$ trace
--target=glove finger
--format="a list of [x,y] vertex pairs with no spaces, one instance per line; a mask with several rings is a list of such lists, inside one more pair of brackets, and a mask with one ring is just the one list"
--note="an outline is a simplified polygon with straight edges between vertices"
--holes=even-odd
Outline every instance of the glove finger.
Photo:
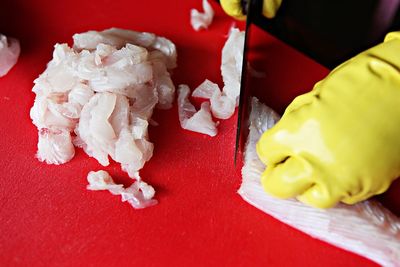
[[370,194],[360,194],[352,196],[349,196],[342,199],[342,202],[347,204],[352,205],[367,199],[374,195],[373,193],[368,193]]
[[303,107],[311,104],[319,98],[320,96],[321,91],[322,87],[322,80],[314,85],[314,87],[310,92],[297,96],[290,104],[285,110],[285,114],[293,112]]
[[274,18],[280,6],[281,6],[282,0],[264,0],[263,5],[263,15],[268,18]]
[[233,17],[239,20],[244,20],[246,17],[243,12],[242,3],[242,1],[240,0],[220,0],[220,3],[223,9],[228,15]]
[[391,184],[390,181],[386,181],[378,188],[372,188],[368,186],[364,186],[360,191],[355,194],[347,195],[347,196],[343,198],[342,202],[348,204],[352,205],[359,202],[363,201],[375,195],[377,195],[381,194],[387,190]]
[[318,208],[327,209],[325,208],[330,208],[334,206],[339,202],[341,201],[342,197],[338,195],[334,195],[329,193],[323,186],[316,184],[301,195],[297,197],[298,200],[308,205]]
[[302,193],[308,189],[314,184],[311,178],[312,173],[312,169],[308,162],[301,158],[297,157],[288,157],[284,162],[276,165],[267,166],[267,168],[262,175],[261,180],[262,185],[265,191],[274,196],[281,198],[287,198],[294,197]]

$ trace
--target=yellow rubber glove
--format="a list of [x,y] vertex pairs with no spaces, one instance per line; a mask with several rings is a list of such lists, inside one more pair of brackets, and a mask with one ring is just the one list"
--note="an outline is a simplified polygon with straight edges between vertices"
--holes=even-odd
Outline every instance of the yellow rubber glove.
[[260,158],[268,167],[262,175],[261,181],[265,191],[276,197],[283,198],[297,197],[300,201],[318,208],[329,208],[340,202],[353,204],[386,191],[393,180],[400,176],[400,32],[394,32],[387,35],[385,42],[358,55],[337,67],[324,79],[315,85],[312,91],[298,97],[289,105],[281,119],[274,127],[263,134],[257,145],[257,152]]
[[[224,11],[229,15],[235,18],[240,20],[244,20],[246,17],[243,12],[242,5],[243,0],[220,0],[220,3]],[[263,5],[263,15],[268,18],[272,18],[275,17],[276,13],[281,5],[282,1],[283,0],[264,0]]]

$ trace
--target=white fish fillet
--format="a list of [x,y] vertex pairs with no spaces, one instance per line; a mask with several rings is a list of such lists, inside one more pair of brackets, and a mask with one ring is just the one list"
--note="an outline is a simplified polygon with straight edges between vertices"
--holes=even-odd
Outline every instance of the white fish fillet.
[[0,77],[6,75],[9,71],[16,63],[20,54],[20,45],[18,40],[14,38],[8,38],[4,35],[0,34]]
[[139,180],[135,182],[129,187],[125,188],[120,184],[116,184],[111,177],[108,172],[100,170],[96,172],[94,171],[89,172],[87,179],[89,183],[87,187],[88,190],[98,191],[101,190],[108,190],[111,194],[116,195],[120,195],[123,202],[127,202],[135,208],[138,209],[145,208],[157,204],[157,200],[153,199],[155,192],[154,188],[144,182]]
[[189,100],[190,88],[186,85],[179,85],[178,90],[178,110],[179,120],[182,128],[188,130],[214,136],[217,134],[217,125],[212,119],[209,104],[208,102],[203,102],[199,111],[196,111],[195,107],[191,104]]
[[191,13],[190,14],[191,18],[190,21],[192,26],[194,30],[198,31],[201,29],[207,29],[212,22],[214,15],[214,11],[213,9],[207,0],[203,0],[202,2],[202,6],[204,11],[203,13],[195,9],[191,9]]
[[245,201],[277,219],[313,237],[327,242],[341,248],[363,256],[384,266],[400,266],[400,219],[387,210],[379,203],[373,200],[369,200],[352,206],[340,204],[333,208],[326,210],[316,209],[306,205],[294,199],[283,200],[275,198],[265,193],[261,185],[260,178],[265,166],[258,158],[255,147],[256,143],[264,131],[270,128],[278,121],[280,116],[254,98],[252,98],[252,111],[250,117],[250,131],[245,151],[244,165],[242,169],[242,184],[238,192]]

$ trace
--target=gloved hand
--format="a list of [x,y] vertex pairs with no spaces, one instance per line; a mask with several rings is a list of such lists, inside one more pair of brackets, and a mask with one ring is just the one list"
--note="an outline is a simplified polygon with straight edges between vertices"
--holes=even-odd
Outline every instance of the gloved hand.
[[[220,3],[225,12],[229,15],[235,18],[240,20],[244,20],[246,17],[243,11],[244,2],[246,1],[242,0],[220,0]],[[263,5],[263,15],[268,18],[271,18],[275,17],[276,13],[278,10],[282,2],[282,0],[264,0]]]
[[361,201],[387,190],[393,180],[400,176],[400,32],[389,33],[384,42],[358,55],[337,67],[324,79],[315,85],[311,92],[297,97],[287,108],[281,119],[274,127],[263,134],[257,145],[257,153],[267,167],[261,178],[263,189],[272,195],[281,198],[297,197],[300,201],[318,208],[329,208],[340,202],[351,204]]

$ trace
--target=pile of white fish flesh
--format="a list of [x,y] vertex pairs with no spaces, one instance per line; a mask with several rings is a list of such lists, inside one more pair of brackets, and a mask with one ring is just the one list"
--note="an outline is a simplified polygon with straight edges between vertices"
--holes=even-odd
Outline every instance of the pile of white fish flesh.
[[[197,114],[195,109],[189,102],[187,85],[182,85],[178,91],[178,108],[180,121],[182,128],[189,130],[206,134],[214,137],[217,133],[217,124],[212,119],[211,113],[216,119],[228,119],[233,115],[239,102],[241,75],[243,56],[244,36],[244,32],[232,27],[228,38],[222,50],[221,63],[221,73],[224,84],[222,91],[217,84],[212,82],[207,79],[192,92],[192,97],[207,99],[209,104],[202,105],[201,109],[197,111],[200,115]],[[190,105],[188,113],[188,102]]]
[[0,77],[6,75],[9,71],[16,63],[20,54],[20,45],[18,40],[14,38],[8,37],[8,38],[4,35],[0,34]]
[[212,119],[210,108],[210,104],[207,102],[203,102],[199,111],[196,111],[195,107],[190,103],[189,98],[190,90],[187,85],[179,85],[178,92],[178,96],[179,120],[182,128],[193,131],[213,136],[217,135],[217,125]]
[[[53,59],[49,62],[45,71],[35,80],[32,91],[37,95],[30,113],[31,118],[38,129],[39,136],[37,158],[49,164],[63,164],[72,159],[75,151],[74,146],[81,147],[89,156],[93,157],[103,166],[109,165],[109,157],[121,164],[123,170],[139,182],[139,189],[141,180],[138,172],[153,155],[153,146],[148,137],[148,126],[155,107],[166,109],[171,107],[174,99],[175,88],[170,76],[171,70],[176,67],[177,54],[175,45],[168,39],[147,33],[112,28],[101,32],[91,31],[73,35],[73,47],[63,44],[55,44]],[[144,207],[155,202],[152,201],[141,201],[133,207]],[[145,199],[152,195],[146,194]]]
[[192,26],[194,30],[198,31],[202,29],[207,29],[212,22],[213,20],[214,15],[214,11],[213,9],[207,0],[202,0],[202,5],[204,12],[201,12],[195,9],[191,9],[190,17],[191,17],[190,21]]
[[373,200],[369,200],[353,205],[340,204],[333,208],[325,210],[316,209],[294,199],[283,200],[270,196],[263,190],[260,180],[261,174],[265,170],[265,166],[259,159],[256,152],[256,144],[263,132],[269,129],[279,120],[279,116],[272,110],[259,102],[256,98],[252,98],[252,110],[250,116],[250,130],[246,146],[244,164],[242,171],[242,183],[238,192],[245,201],[277,219],[315,238],[325,241],[343,249],[348,250],[363,256],[384,266],[400,266],[400,219],[383,207],[380,203]]

